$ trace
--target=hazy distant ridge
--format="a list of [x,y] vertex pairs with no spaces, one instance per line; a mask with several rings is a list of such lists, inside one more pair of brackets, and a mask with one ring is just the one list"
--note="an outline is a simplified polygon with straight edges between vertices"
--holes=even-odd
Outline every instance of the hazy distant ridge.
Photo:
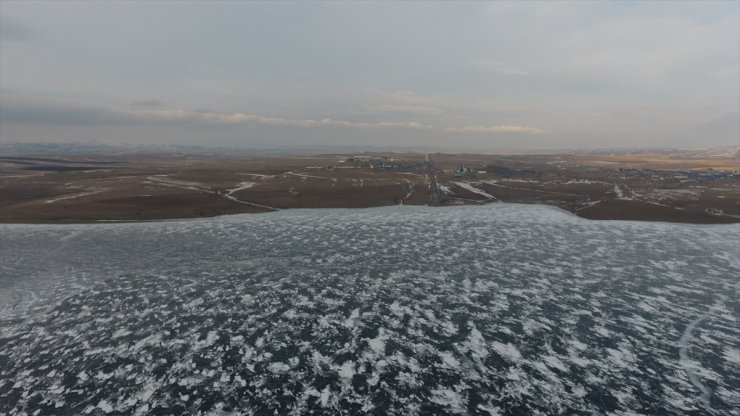
[[740,146],[731,146],[704,148],[615,148],[585,149],[541,149],[523,150],[501,149],[461,149],[441,147],[431,147],[417,148],[405,146],[339,146],[323,145],[296,147],[257,148],[249,147],[213,147],[190,145],[141,145],[103,144],[91,142],[13,142],[9,143],[0,143],[0,156],[54,156],[77,155],[146,154],[238,155],[258,155],[262,156],[281,155],[372,152],[419,152],[464,153],[471,152],[489,154],[589,154],[602,155],[606,154],[619,155],[657,154],[666,157],[695,158],[740,158]]

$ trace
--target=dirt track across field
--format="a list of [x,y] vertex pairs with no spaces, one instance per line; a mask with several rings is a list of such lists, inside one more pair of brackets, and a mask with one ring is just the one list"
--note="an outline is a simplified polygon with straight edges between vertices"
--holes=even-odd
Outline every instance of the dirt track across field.
[[358,208],[398,204],[413,205],[449,205],[509,202],[555,205],[588,219],[650,220],[695,223],[719,223],[740,222],[740,177],[731,175],[734,159],[678,160],[646,156],[528,155],[524,156],[457,155],[396,154],[301,156],[276,158],[256,157],[176,156],[91,156],[71,158],[0,158],[0,223],[57,223],[209,217],[228,214],[265,212],[293,208]]

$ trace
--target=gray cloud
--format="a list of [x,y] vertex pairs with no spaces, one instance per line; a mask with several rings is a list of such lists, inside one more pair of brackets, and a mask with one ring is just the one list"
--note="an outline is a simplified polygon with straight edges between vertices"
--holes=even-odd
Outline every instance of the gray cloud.
[[[154,140],[162,142],[213,140],[327,144],[383,141],[408,146],[450,143],[493,150],[497,145],[516,146],[589,147],[719,145],[737,144],[740,128],[733,120],[740,98],[740,2],[561,2],[382,3],[224,2],[2,2],[1,114],[4,140],[56,135],[91,140],[106,135],[124,140]],[[194,26],[210,28],[207,33],[191,30]]]
[[485,134],[506,134],[529,135],[539,135],[552,133],[551,131],[536,127],[513,125],[497,125],[495,126],[467,126],[456,128],[447,128],[446,130],[451,132],[462,133]]
[[410,91],[398,90],[368,89],[361,98],[363,102],[362,109],[369,112],[408,114],[414,114],[437,115],[446,112],[443,108],[446,105],[439,99],[422,96]]
[[[736,109],[710,116],[708,119],[695,123],[689,127],[689,130],[694,132],[698,136],[702,136],[706,131],[723,132],[728,136],[735,134],[740,130],[740,111]],[[740,145],[740,136],[736,136],[737,138],[736,144]]]
[[153,108],[162,107],[166,104],[164,102],[159,100],[153,99],[148,99],[144,100],[140,100],[134,101],[131,104],[132,107],[147,108]]
[[158,122],[186,122],[203,123],[215,125],[251,125],[255,124],[271,126],[312,127],[338,127],[361,128],[392,128],[415,129],[429,129],[431,126],[412,121],[402,122],[385,121],[371,122],[356,122],[329,118],[315,119],[289,119],[278,117],[269,117],[239,112],[231,113],[221,113],[201,111],[192,111],[172,109],[173,110],[113,110],[115,113],[130,117],[134,120]]
[[38,38],[40,33],[36,30],[26,25],[15,19],[0,15],[0,41],[23,42],[32,41]]
[[176,123],[185,123],[216,126],[241,125],[245,126],[258,125],[280,127],[338,127],[368,129],[429,129],[433,127],[413,121],[391,121],[359,122],[328,118],[314,119],[293,119],[258,115],[241,112],[222,113],[201,109],[192,110],[174,109],[159,109],[160,102],[147,102],[139,108],[107,108],[68,102],[55,102],[20,98],[14,95],[3,99],[0,109],[0,119],[7,123],[74,125],[87,125],[153,123],[169,124]]
[[514,67],[507,63],[488,59],[472,58],[469,61],[474,67],[500,74],[519,76],[529,75],[533,72]]
[[112,124],[135,121],[124,114],[95,106],[75,103],[47,101],[28,99],[20,99],[14,96],[2,95],[0,102],[0,120],[4,123],[39,124],[50,124],[64,126]]

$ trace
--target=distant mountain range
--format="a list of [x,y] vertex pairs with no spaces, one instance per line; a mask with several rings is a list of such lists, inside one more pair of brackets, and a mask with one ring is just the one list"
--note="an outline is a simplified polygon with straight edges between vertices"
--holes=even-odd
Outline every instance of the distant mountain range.
[[627,155],[655,154],[668,158],[687,158],[691,159],[712,158],[740,158],[740,146],[730,146],[710,148],[638,148],[572,149],[492,150],[474,149],[460,149],[437,147],[428,147],[424,148],[397,146],[347,146],[323,145],[296,147],[259,148],[237,147],[212,147],[192,145],[167,144],[161,145],[115,145],[90,142],[18,142],[0,143],[0,156],[57,156],[90,155],[143,154],[205,155],[239,155],[270,156],[337,153],[384,152],[422,152],[500,154],[566,154]]
[[740,158],[740,146],[723,146],[725,147],[702,148],[660,148],[624,149],[579,150],[572,153],[583,154],[614,155],[640,155],[649,154],[662,156],[667,158],[688,159],[695,159],[718,158],[727,159]]
[[208,147],[204,146],[168,144],[162,145],[115,145],[86,142],[13,142],[11,143],[0,143],[0,156],[55,156],[91,155],[142,154],[205,155],[238,155],[271,156],[338,153],[375,152],[404,152],[427,151],[441,151],[450,149],[422,149],[407,147],[347,146],[323,146],[260,148],[238,147]]

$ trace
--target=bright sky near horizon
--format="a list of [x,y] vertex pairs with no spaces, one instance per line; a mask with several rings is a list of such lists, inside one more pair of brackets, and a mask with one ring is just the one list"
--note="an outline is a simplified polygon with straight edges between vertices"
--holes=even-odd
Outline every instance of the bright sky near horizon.
[[439,147],[489,150],[510,149],[728,146],[740,144],[740,1],[572,2],[541,1],[519,2],[113,2],[15,1],[0,1],[0,137],[3,142],[63,141],[140,144],[184,144],[257,147],[317,145]]

